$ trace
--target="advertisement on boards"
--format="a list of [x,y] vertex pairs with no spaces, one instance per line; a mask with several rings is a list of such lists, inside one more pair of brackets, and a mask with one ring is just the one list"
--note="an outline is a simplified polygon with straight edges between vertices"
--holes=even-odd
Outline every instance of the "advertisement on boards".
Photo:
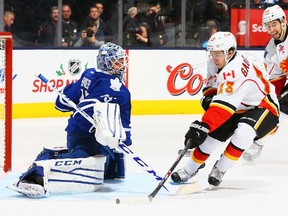
[[[202,96],[202,89],[205,83],[208,55],[205,50],[127,50],[129,57],[129,66],[127,72],[127,85],[131,93],[133,113],[139,114],[172,113],[182,113],[201,112],[200,100]],[[78,79],[84,70],[92,67],[96,67],[96,62],[97,50],[15,50],[13,54],[13,104],[14,106],[13,115],[19,117],[31,117],[56,116],[61,115],[59,111],[55,110],[54,106],[54,102],[57,95],[50,87],[35,76],[40,73],[46,77],[59,90]],[[259,59],[263,58],[263,51],[247,51]]]

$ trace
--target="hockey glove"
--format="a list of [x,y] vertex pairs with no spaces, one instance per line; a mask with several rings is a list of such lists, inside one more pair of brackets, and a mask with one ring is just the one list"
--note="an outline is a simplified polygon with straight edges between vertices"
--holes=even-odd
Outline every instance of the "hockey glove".
[[126,146],[130,146],[132,144],[131,133],[130,131],[126,131],[126,138],[123,142]]
[[211,102],[212,102],[212,98],[216,95],[214,94],[210,94],[212,95],[207,95],[202,97],[200,103],[201,101],[201,105],[202,107],[205,111],[208,110],[209,107]]
[[192,140],[192,144],[191,149],[195,148],[201,145],[205,140],[206,139],[209,132],[209,128],[208,124],[204,123],[205,122],[200,122],[196,120],[196,121],[191,124],[189,129],[185,136],[185,143],[184,141],[185,147],[188,141],[188,139],[190,139]]

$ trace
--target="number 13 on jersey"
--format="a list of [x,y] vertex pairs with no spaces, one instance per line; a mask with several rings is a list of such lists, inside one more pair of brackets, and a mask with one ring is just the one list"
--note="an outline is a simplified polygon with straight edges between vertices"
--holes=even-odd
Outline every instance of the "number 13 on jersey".
[[222,82],[219,86],[218,94],[226,93],[227,94],[232,94],[234,91],[234,82],[228,81],[224,82]]

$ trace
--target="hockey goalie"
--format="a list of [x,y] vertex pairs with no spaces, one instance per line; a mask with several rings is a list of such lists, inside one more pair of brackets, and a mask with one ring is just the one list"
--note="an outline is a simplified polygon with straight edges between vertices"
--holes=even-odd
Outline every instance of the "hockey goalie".
[[76,110],[62,97],[58,96],[55,103],[55,108],[63,112],[72,112],[66,128],[67,136],[67,146],[64,148],[44,148],[42,152],[37,156],[34,162],[25,173],[21,175],[18,182],[9,187],[11,189],[30,197],[37,198],[46,197],[53,193],[78,193],[93,192],[99,190],[103,185],[106,179],[125,179],[125,166],[124,155],[116,150],[120,142],[128,146],[132,144],[131,135],[130,119],[131,115],[131,104],[130,93],[128,89],[125,85],[125,73],[128,61],[125,51],[118,45],[111,43],[106,43],[100,47],[97,57],[97,68],[90,68],[85,71],[77,81],[66,86],[61,92],[74,103],[90,117],[94,119],[94,125]]

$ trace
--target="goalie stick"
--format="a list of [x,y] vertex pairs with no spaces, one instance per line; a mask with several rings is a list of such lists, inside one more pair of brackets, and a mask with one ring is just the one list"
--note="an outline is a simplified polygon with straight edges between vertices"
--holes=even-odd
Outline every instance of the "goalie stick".
[[[118,147],[116,148],[118,149],[122,152],[137,165],[152,177],[156,180],[156,181],[161,183],[161,186],[158,186],[157,189],[158,191],[156,193],[150,194],[155,196],[161,188],[162,187],[166,189],[169,193],[173,195],[178,194],[189,194],[193,193],[198,192],[208,187],[206,183],[207,182],[197,182],[194,184],[190,184],[178,186],[173,185],[169,184],[164,185],[164,184],[167,179],[164,182],[163,180],[152,168],[139,157],[127,146],[123,143],[120,143]],[[95,123],[93,118],[91,117],[84,111],[72,101],[64,94],[60,91],[46,78],[41,74],[36,74],[35,76],[37,77],[46,84],[52,89],[64,100],[76,110],[87,120],[92,124],[95,126]],[[180,159],[183,157],[184,153],[180,155]]]

